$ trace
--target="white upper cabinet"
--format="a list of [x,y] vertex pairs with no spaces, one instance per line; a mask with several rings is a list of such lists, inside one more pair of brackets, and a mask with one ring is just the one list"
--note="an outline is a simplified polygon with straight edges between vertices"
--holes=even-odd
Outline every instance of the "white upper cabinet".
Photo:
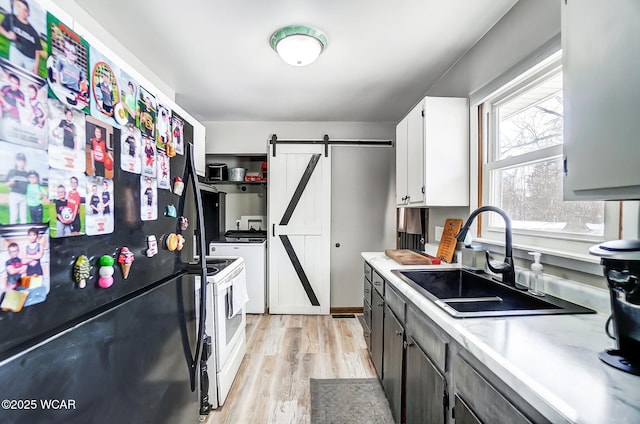
[[636,0],[567,0],[562,2],[562,33],[564,92],[564,155],[565,161],[564,200],[605,200],[640,199],[640,3]]
[[469,202],[469,141],[468,102],[466,98],[458,98],[424,97],[396,127],[396,198],[398,207],[461,206],[467,206]]
[[199,176],[206,177],[206,163],[205,132],[205,127],[199,124],[194,129],[194,155],[196,171]]

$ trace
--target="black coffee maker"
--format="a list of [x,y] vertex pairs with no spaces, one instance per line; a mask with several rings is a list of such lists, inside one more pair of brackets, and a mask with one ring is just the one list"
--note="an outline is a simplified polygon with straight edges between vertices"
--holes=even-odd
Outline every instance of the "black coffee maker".
[[[611,366],[636,375],[640,375],[640,240],[616,240],[593,246],[588,250],[591,254],[601,257],[601,261],[608,284],[611,298],[611,306],[612,314],[607,322],[606,329],[608,335],[616,340],[618,349],[608,349],[598,355],[600,359]],[[611,322],[613,326],[613,335],[609,329]]]

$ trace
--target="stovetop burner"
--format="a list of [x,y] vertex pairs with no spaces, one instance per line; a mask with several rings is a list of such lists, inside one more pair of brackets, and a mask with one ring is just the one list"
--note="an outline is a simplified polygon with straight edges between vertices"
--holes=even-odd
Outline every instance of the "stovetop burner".
[[229,257],[220,257],[206,256],[207,275],[211,276],[215,275],[229,266],[235,262],[237,258]]

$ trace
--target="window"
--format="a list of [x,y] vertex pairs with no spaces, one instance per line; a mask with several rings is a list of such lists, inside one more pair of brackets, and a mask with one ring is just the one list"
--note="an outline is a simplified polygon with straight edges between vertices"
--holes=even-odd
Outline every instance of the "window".
[[[501,207],[511,216],[515,244],[586,254],[589,246],[606,238],[613,229],[615,238],[617,227],[616,214],[612,207],[604,202],[562,201],[563,166],[562,145],[563,99],[561,57],[558,53],[501,88],[482,103],[484,133],[483,137],[482,194],[481,204]],[[481,234],[483,238],[503,240],[504,223],[497,214],[486,214]]]

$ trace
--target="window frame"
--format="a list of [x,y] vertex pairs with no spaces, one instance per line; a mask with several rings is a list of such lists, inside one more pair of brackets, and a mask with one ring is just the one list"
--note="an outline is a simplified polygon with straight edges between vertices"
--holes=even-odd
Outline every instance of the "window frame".
[[[538,53],[505,73],[470,96],[471,116],[477,116],[477,122],[473,123],[478,137],[477,158],[477,173],[478,183],[477,206],[490,204],[491,187],[490,182],[490,173],[494,170],[553,158],[563,160],[563,145],[550,146],[513,157],[490,161],[495,155],[497,144],[491,137],[497,134],[497,115],[492,109],[519,95],[533,85],[545,80],[562,69],[562,54],[559,43],[555,41],[546,46]],[[527,253],[531,250],[540,251],[558,265],[595,274],[601,273],[600,267],[585,266],[584,262],[598,264],[598,259],[588,254],[588,247],[603,241],[620,238],[621,202],[605,202],[604,217],[605,228],[602,236],[517,229],[513,229],[514,256],[529,259]],[[492,246],[504,246],[504,229],[500,227],[491,227],[488,219],[479,222],[477,233],[480,243]]]

